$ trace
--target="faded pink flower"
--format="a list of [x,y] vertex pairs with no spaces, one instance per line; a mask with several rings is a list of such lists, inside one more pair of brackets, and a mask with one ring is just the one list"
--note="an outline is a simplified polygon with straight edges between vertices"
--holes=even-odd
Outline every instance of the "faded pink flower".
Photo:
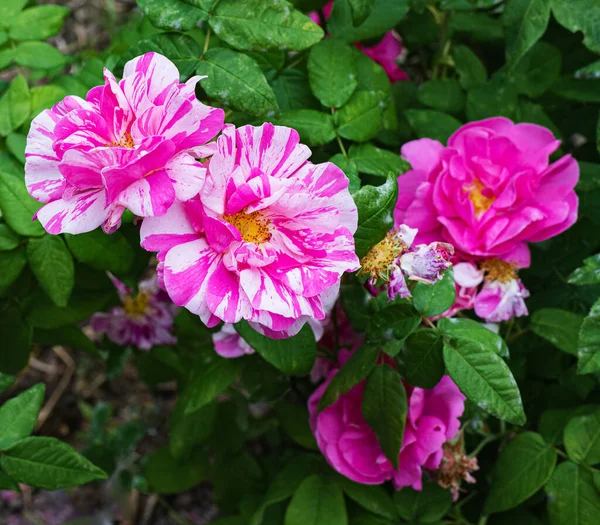
[[534,124],[515,124],[507,118],[498,117],[466,124],[451,136],[447,146],[430,139],[421,139],[407,143],[402,148],[402,156],[411,163],[413,169],[399,177],[399,196],[395,211],[395,224],[406,224],[420,230],[416,242],[426,243],[441,240],[452,243],[461,260],[499,258],[521,267],[529,267],[530,255],[527,243],[541,241],[559,234],[571,226],[577,219],[578,199],[573,189],[579,178],[578,163],[568,154],[552,164],[548,158],[561,144],[548,129]]
[[463,437],[455,441],[455,443],[447,442],[443,445],[443,457],[439,469],[434,473],[438,484],[443,488],[450,488],[454,502],[458,500],[462,481],[471,484],[476,483],[476,479],[473,477],[472,473],[479,470],[478,461],[476,457],[470,457],[465,454]]
[[515,317],[519,317],[528,315],[528,311],[524,299],[530,295],[520,279],[517,278],[506,281],[491,280],[486,280],[475,301],[474,308],[476,314],[487,321],[492,323],[510,320]]
[[140,217],[163,215],[175,200],[185,201],[196,195],[203,185],[206,169],[195,158],[209,155],[212,149],[203,145],[217,135],[223,125],[224,111],[201,104],[195,97],[195,86],[201,77],[195,77],[180,85],[178,69],[171,61],[158,53],[147,53],[128,62],[125,66],[123,78],[119,83],[109,70],[104,71],[105,84],[91,89],[84,100],[75,96],[69,96],[34,119],[28,136],[26,150],[25,180],[29,193],[37,200],[46,204],[36,215],[48,233],[84,233],[102,225],[108,233],[119,227],[122,213],[127,208]]
[[336,402],[319,413],[317,407],[326,388],[339,369],[331,372],[326,382],[319,386],[309,399],[310,424],[320,449],[330,464],[336,471],[354,481],[365,484],[379,484],[392,479],[397,490],[407,486],[422,490],[422,469],[438,469],[443,456],[443,444],[457,434],[460,426],[459,419],[463,412],[465,399],[449,376],[445,376],[432,390],[426,390],[406,385],[409,408],[406,424],[404,439],[399,458],[399,468],[397,472],[381,450],[374,432],[365,421],[361,409],[365,380],[347,392],[342,394]]
[[163,218],[146,218],[141,227],[142,247],[157,252],[164,270],[164,286],[174,302],[197,314],[207,326],[215,326],[221,320],[232,324],[246,318],[256,330],[274,338],[288,337],[298,332],[308,319],[325,319],[328,304],[337,298],[341,274],[358,269],[358,260],[355,254],[353,234],[357,227],[357,209],[348,191],[348,180],[342,171],[331,163],[315,164],[307,162],[311,151],[299,142],[299,135],[295,130],[266,123],[259,127],[245,126],[237,129],[227,125],[218,141],[218,150],[209,162],[205,185],[199,196],[185,203],[176,203]]
[[454,252],[453,246],[446,243],[434,242],[428,245],[423,244],[416,246],[413,250],[403,254],[400,259],[400,266],[409,279],[431,285],[442,278],[442,272],[452,266],[450,259]]
[[156,345],[173,345],[178,341],[171,333],[173,326],[173,319],[178,309],[170,300],[166,293],[158,287],[156,276],[140,282],[138,288],[138,294],[134,297],[130,288],[110,274],[109,275],[124,306],[113,307],[108,313],[96,313],[90,319],[92,329],[97,333],[106,333],[108,338],[113,342],[120,345],[132,345],[144,350],[149,350]]
[[212,334],[212,338],[215,348],[216,353],[225,358],[235,358],[254,353],[254,349],[239,335],[232,324],[225,323],[219,332]]
[[475,300],[478,292],[478,288],[482,281],[482,273],[473,262],[460,262],[453,265],[454,283],[456,291],[456,296],[455,301],[451,308],[438,317],[433,320],[443,317],[453,317],[459,312],[463,310],[470,310],[474,308]]
[[[391,83],[408,80],[406,73],[399,67],[398,63],[404,59],[406,52],[403,46],[400,36],[394,31],[388,31],[384,36],[380,42],[372,46],[368,47],[360,43],[355,43],[356,47],[372,60],[383,67]],[[328,20],[332,13],[334,1],[329,1],[322,9],[325,19]],[[321,17],[317,11],[313,11],[308,13],[309,18],[314,22],[320,26],[322,25]]]

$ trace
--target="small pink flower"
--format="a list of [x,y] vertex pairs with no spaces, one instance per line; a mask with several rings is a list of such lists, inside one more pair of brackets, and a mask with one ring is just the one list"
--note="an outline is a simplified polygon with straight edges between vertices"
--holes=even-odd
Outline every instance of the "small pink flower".
[[132,290],[113,276],[108,274],[116,288],[123,306],[114,307],[107,313],[96,313],[90,319],[92,329],[97,333],[106,333],[109,339],[118,345],[132,345],[144,350],[149,350],[156,345],[172,345],[178,341],[171,333],[173,326],[173,319],[178,309],[158,286],[156,277],[151,278],[140,282],[137,296],[132,296]]
[[162,216],[175,200],[185,201],[196,195],[203,185],[206,170],[195,158],[209,155],[212,148],[203,146],[221,130],[224,118],[223,110],[203,105],[195,98],[195,86],[201,77],[194,77],[184,84],[180,84],[178,70],[172,62],[158,53],[148,53],[125,64],[123,79],[119,83],[108,69],[104,71],[105,84],[91,89],[85,100],[71,95],[34,119],[28,136],[26,150],[25,180],[29,193],[37,200],[47,204],[37,212],[37,217],[49,233],[84,233],[102,225],[107,232],[114,231],[120,224],[121,215],[126,208],[140,216]]
[[355,44],[362,52],[378,64],[382,66],[392,83],[408,80],[407,74],[399,67],[398,62],[403,59],[406,53],[400,38],[394,31],[388,31],[380,42],[372,47],[367,47],[359,43]]
[[528,315],[528,311],[524,299],[531,295],[519,278],[503,282],[501,281],[485,281],[482,289],[477,296],[475,301],[474,308],[476,314],[487,321],[492,323],[510,320],[514,317],[519,317]]
[[355,254],[353,234],[357,227],[357,209],[348,191],[348,180],[342,171],[331,163],[315,164],[307,162],[311,151],[299,142],[298,133],[292,129],[267,123],[259,127],[245,126],[238,129],[228,125],[218,140],[218,150],[209,162],[205,186],[199,196],[185,203],[175,203],[163,218],[146,218],[141,227],[142,247],[157,252],[164,270],[164,286],[174,302],[197,314],[207,326],[215,326],[221,320],[231,324],[246,318],[256,330],[273,338],[288,337],[298,332],[309,319],[325,319],[328,304],[337,298],[341,274],[358,269],[358,260]]
[[215,346],[216,353],[225,358],[234,358],[254,353],[254,349],[239,335],[232,324],[225,323],[220,331],[212,335],[213,342]]
[[569,154],[550,164],[550,156],[560,144],[548,129],[532,124],[515,124],[506,118],[496,117],[464,125],[450,137],[447,147],[432,139],[421,139],[407,143],[402,148],[402,156],[411,163],[413,169],[399,177],[399,196],[395,211],[395,224],[406,224],[419,230],[416,242],[425,243],[441,240],[451,243],[462,260],[498,258],[526,268],[530,263],[529,242],[538,242],[559,234],[571,226],[577,219],[578,199],[573,189],[579,178],[579,169],[576,162]]
[[454,252],[453,246],[446,243],[434,242],[428,245],[423,244],[416,246],[413,250],[403,254],[400,258],[400,265],[402,269],[407,275],[408,279],[431,285],[442,278],[442,272],[452,266],[450,259]]
[[330,464],[336,471],[354,481],[365,484],[379,484],[392,479],[397,490],[407,485],[421,491],[423,469],[438,469],[443,456],[443,444],[457,434],[460,426],[459,419],[463,412],[465,398],[447,375],[431,391],[406,385],[409,408],[406,424],[404,439],[399,458],[399,468],[397,472],[381,450],[375,434],[365,421],[361,409],[365,380],[338,398],[336,402],[319,413],[317,407],[326,388],[339,369],[331,372],[326,382],[319,386],[310,398],[308,404],[311,426],[320,449]]

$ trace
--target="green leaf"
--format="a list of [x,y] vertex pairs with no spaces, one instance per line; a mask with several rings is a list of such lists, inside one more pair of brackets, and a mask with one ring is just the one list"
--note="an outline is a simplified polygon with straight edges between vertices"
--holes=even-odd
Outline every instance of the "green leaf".
[[198,75],[208,75],[206,79],[202,81],[201,86],[209,96],[220,101],[224,105],[255,115],[275,114],[278,110],[277,102],[272,89],[267,82],[262,71],[256,62],[247,55],[223,48],[214,48],[207,51],[196,70]]
[[573,33],[580,31],[584,34],[583,44],[596,53],[600,53],[600,33],[597,28],[600,27],[600,5],[594,0],[578,0],[576,3],[569,0],[551,0],[552,12],[558,23]]
[[504,116],[512,119],[516,111],[518,100],[518,94],[515,86],[501,80],[492,80],[487,83],[478,87],[472,89],[468,92],[466,110],[467,119],[471,121],[483,119],[496,116]]
[[421,329],[409,335],[404,345],[404,349],[400,355],[399,363],[399,370],[408,383],[414,386],[422,388],[430,389],[439,383],[445,371],[445,367],[443,359],[443,342],[441,337],[436,331],[429,329]]
[[217,405],[213,402],[206,404],[192,414],[185,414],[185,400],[180,398],[169,419],[169,449],[172,456],[177,459],[188,457],[196,446],[206,441],[209,437],[213,430],[217,413]]
[[566,450],[569,456],[573,461],[591,466],[600,463],[600,409],[588,414],[577,416],[570,420],[565,429],[564,434],[564,441]]
[[182,401],[185,406],[185,414],[190,414],[198,410],[215,399],[219,395],[228,388],[238,375],[238,369],[237,362],[232,359],[219,358],[207,367],[203,362],[198,370],[194,370],[191,378],[184,392]]
[[9,66],[12,62],[14,58],[14,51],[12,48],[8,48],[0,51],[0,69],[3,69]]
[[403,112],[408,121],[410,126],[419,138],[430,138],[445,144],[450,136],[459,128],[461,127],[462,123],[452,116],[442,112],[431,110],[408,109]]
[[356,163],[351,159],[346,158],[343,154],[339,153],[328,160],[339,167],[345,174],[349,181],[348,189],[351,195],[354,195],[360,188],[361,183]]
[[600,284],[600,254],[596,254],[583,260],[584,265],[578,268],[571,273],[568,278],[568,283],[577,285]]
[[310,88],[307,75],[305,72],[295,69],[286,68],[271,82],[271,86],[275,94],[280,110],[318,109],[319,103],[314,97]]
[[123,234],[116,232],[110,235],[106,235],[103,231],[97,229],[88,233],[73,235],[64,235],[68,246],[77,260],[90,266],[98,270],[106,270],[118,274],[127,272],[132,266],[134,259],[134,251]]
[[148,457],[147,461],[144,467],[144,474],[148,481],[151,491],[161,494],[174,494],[186,491],[194,487],[204,480],[208,466],[208,457],[204,451],[200,449],[196,450],[192,456],[188,457],[181,461],[178,461],[171,455],[168,447],[164,447]]
[[600,77],[600,60],[596,60],[596,61],[581,68],[576,71],[573,76],[578,79],[592,79]]
[[558,49],[552,45],[545,42],[538,42],[528,51],[511,73],[518,91],[530,97],[535,98],[544,94],[559,77],[562,64],[562,55]]
[[262,0],[246,0],[242,3],[238,0],[220,0],[216,6],[213,16],[209,20],[210,26],[220,38],[236,49],[243,50],[283,49],[299,51],[309,47],[320,41],[324,35],[323,30],[306,16],[293,8],[290,3],[285,0],[271,0],[267,3]]
[[347,525],[347,514],[343,494],[340,488],[322,476],[312,475],[303,481],[294,495],[286,511],[284,525]]
[[5,490],[9,490],[19,492],[20,488],[17,482],[11,478],[4,472],[0,469],[0,489]]
[[443,273],[443,278],[432,285],[421,283],[417,283],[412,292],[414,307],[423,315],[429,317],[440,315],[449,309],[454,304],[456,293],[452,271],[448,270]]
[[493,348],[485,349],[478,343],[464,340],[445,340],[443,355],[447,371],[464,395],[479,407],[493,415],[508,422],[520,425],[524,424],[526,420],[518,386],[509,368]]
[[8,252],[0,252],[0,266],[3,270],[0,274],[0,293],[5,292],[21,274],[27,263],[27,259],[23,248],[21,248]]
[[336,402],[341,395],[349,391],[366,377],[374,367],[379,353],[379,348],[375,345],[361,345],[350,357],[337,373],[333,376],[321,398],[318,408],[321,411]]
[[301,405],[288,403],[279,403],[276,408],[276,413],[282,428],[294,441],[303,447],[310,450],[318,450],[317,444],[309,423],[309,414],[307,408]]
[[540,39],[545,32],[550,19],[551,0],[510,0],[507,4],[503,16],[503,20],[506,39],[506,56],[509,67],[514,67],[531,47]]
[[401,379],[397,372],[390,366],[384,364],[373,369],[369,375],[365,386],[362,403],[362,413],[367,423],[375,433],[379,444],[386,458],[391,462],[395,469],[398,469],[398,462],[403,440],[405,424],[408,408],[406,392]]
[[15,397],[5,402],[0,408],[0,450],[5,450],[17,442],[31,434],[33,430],[44,399],[45,384],[39,383]]
[[496,333],[487,328],[482,324],[470,319],[452,318],[442,318],[437,322],[437,327],[444,336],[456,339],[462,339],[480,343],[482,347],[494,350],[500,357],[509,358],[509,349],[502,337]]
[[387,491],[381,485],[367,485],[356,483],[345,477],[340,476],[336,478],[336,483],[341,487],[348,497],[365,509],[379,516],[392,520],[398,520],[398,515],[395,505]]
[[65,89],[57,85],[48,84],[46,85],[32,87],[30,91],[31,99],[31,113],[29,117],[31,119],[35,118],[42,110],[51,108],[55,104],[67,96]]
[[23,76],[19,75],[12,80],[8,90],[0,100],[0,135],[6,136],[19,127],[26,121],[30,114],[31,110],[31,99],[27,81]]
[[178,33],[163,33],[151,36],[149,39],[139,41],[127,51],[119,62],[120,65],[124,65],[128,61],[147,52],[156,52],[168,57],[175,65],[178,69],[182,80],[189,78],[194,72],[199,63],[200,58],[202,54],[202,46],[191,37]]
[[453,56],[457,73],[458,71],[460,85],[467,90],[487,83],[488,74],[485,66],[474,52],[469,48],[463,45],[459,45],[453,48]]
[[375,138],[380,129],[382,124],[385,94],[381,92],[365,91],[356,91],[345,105],[335,113],[335,120],[338,132],[341,137],[358,142],[363,142]]
[[50,69],[62,66],[66,63],[66,58],[54,47],[44,42],[23,42],[18,45],[14,52],[14,59],[17,64],[28,67],[42,69]]
[[43,234],[44,230],[38,221],[32,221],[32,218],[41,205],[31,197],[29,195],[25,186],[23,178],[19,178],[9,173],[0,171],[0,208],[7,223],[16,233],[26,236],[39,236]]
[[15,306],[2,311],[0,318],[0,331],[3,335],[0,345],[0,371],[7,374],[17,374],[20,370],[26,366],[29,360],[29,355],[32,339],[32,328],[23,318],[22,314]]
[[465,95],[459,83],[456,79],[441,79],[427,81],[420,85],[417,94],[418,100],[423,104],[443,112],[455,113],[459,112],[464,108],[465,102]]
[[452,503],[452,497],[449,491],[432,482],[424,482],[422,490],[418,491],[408,487],[394,493],[393,497],[399,514],[402,519],[414,523],[435,523],[443,517],[448,511]]
[[24,7],[27,4],[28,0],[10,0],[3,2],[4,5],[0,6],[0,20],[2,20],[5,25],[9,26],[12,18],[18,15],[19,13]]
[[0,464],[9,476],[21,483],[48,490],[57,490],[84,484],[96,480],[107,479],[106,473],[78,453],[70,446],[54,438],[46,437],[29,437],[20,441],[4,452],[0,460]]
[[50,330],[39,329],[35,329],[33,339],[33,343],[48,346],[62,345],[74,350],[80,350],[96,356],[102,357],[104,355],[96,346],[92,341],[81,329],[76,326],[63,326],[63,327]]
[[286,375],[307,375],[311,370],[316,358],[316,344],[313,332],[309,325],[305,324],[298,334],[290,338],[277,340],[271,339],[255,331],[245,320],[236,324],[235,328],[247,343],[267,361]]
[[396,175],[400,175],[411,169],[410,164],[396,153],[379,148],[370,143],[365,143],[361,144],[353,144],[348,151],[349,158],[354,161],[359,171],[366,174],[385,177],[391,172]]
[[25,163],[25,150],[27,141],[27,137],[22,134],[13,132],[6,137],[6,144],[7,148],[13,155],[17,160],[23,164]]
[[59,236],[47,235],[38,239],[29,239],[26,249],[27,258],[31,269],[42,288],[57,306],[66,307],[74,285],[74,266],[72,257],[63,240]]
[[412,305],[399,303],[387,307],[379,311],[371,317],[367,325],[366,338],[367,343],[372,344],[378,344],[388,355],[395,356],[401,349],[405,340],[420,324],[422,320],[420,315]]
[[13,375],[3,374],[5,373],[0,372],[0,393],[3,393],[14,384],[15,378]]
[[167,30],[188,31],[194,28],[200,20],[207,20],[208,13],[205,11],[180,0],[136,0],[138,6],[154,26],[158,28]]
[[600,511],[600,492],[594,485],[593,474],[583,466],[579,466],[569,461],[566,461],[558,465],[546,486],[546,490],[548,497],[548,513],[551,525],[595,525]]
[[361,258],[366,255],[373,246],[382,240],[394,225],[393,212],[398,197],[398,184],[395,176],[388,176],[386,182],[379,186],[365,185],[352,196],[358,209],[358,228],[354,236],[357,256]]
[[526,432],[519,435],[508,443],[499,456],[498,461],[493,472],[491,487],[485,505],[485,513],[501,512],[515,507],[526,500],[534,494],[547,482],[553,471],[557,460],[557,454],[544,440],[539,434],[532,432]]
[[545,339],[564,352],[577,356],[577,343],[579,331],[582,325],[583,320],[582,316],[565,310],[554,308],[543,308],[534,312],[531,318],[531,330],[539,336]]
[[45,40],[53,36],[59,32],[62,27],[64,18],[69,14],[69,10],[63,7],[56,5],[44,5],[27,9],[21,12],[11,23],[9,30],[9,35],[12,39],[21,41],[30,40]]
[[354,23],[352,10],[348,0],[339,0],[334,3],[332,12],[327,25],[329,32],[335,37],[349,43],[379,37],[392,28],[409,12],[409,4],[408,0],[375,0],[370,13],[366,19],[361,24],[356,27]]
[[281,112],[281,117],[277,120],[277,124],[293,128],[298,131],[302,142],[310,146],[319,146],[324,145],[334,140],[336,136],[332,115],[311,109],[295,109]]
[[578,373],[583,374],[595,373],[600,371],[600,298],[592,307],[589,314],[583,321],[579,335],[577,348],[578,364]]
[[503,38],[503,27],[500,18],[490,16],[484,13],[470,12],[462,12],[456,11],[450,19],[448,26],[450,35],[456,32],[468,34],[469,39],[486,42],[494,42]]
[[39,294],[43,296],[35,301],[27,317],[28,321],[36,328],[51,329],[62,327],[84,321],[92,314],[99,311],[103,311],[114,296],[114,292],[92,292],[86,291],[73,294],[70,298],[67,306],[63,308],[55,306],[45,294]]
[[358,84],[353,51],[348,44],[334,38],[330,38],[321,41],[310,50],[308,61],[309,80],[312,91],[316,97],[325,107],[341,107],[350,99]]
[[581,80],[568,77],[563,77],[553,84],[551,92],[563,98],[574,101],[585,102],[600,103],[600,79]]
[[355,27],[360,25],[365,22],[369,15],[372,11],[376,0],[348,0],[352,16],[352,20]]

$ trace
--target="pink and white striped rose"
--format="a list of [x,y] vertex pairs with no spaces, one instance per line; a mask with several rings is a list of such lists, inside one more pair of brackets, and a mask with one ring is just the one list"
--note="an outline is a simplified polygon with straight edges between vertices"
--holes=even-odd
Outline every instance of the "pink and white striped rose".
[[307,320],[325,318],[328,303],[333,301],[338,292],[340,277],[344,272],[358,270],[359,263],[355,253],[353,234],[357,227],[357,209],[348,190],[348,181],[343,172],[332,163],[314,164],[307,161],[311,153],[308,147],[299,143],[299,135],[295,130],[266,123],[259,127],[245,126],[237,129],[227,125],[217,143],[217,151],[209,161],[205,185],[197,198],[173,205],[163,218],[145,218],[141,229],[142,247],[158,252],[165,288],[175,303],[197,314],[207,326],[215,326],[221,320],[232,324],[246,318],[256,330],[274,338],[288,337],[298,332]]
[[176,65],[158,53],[148,53],[130,61],[125,65],[123,79],[119,82],[109,70],[104,71],[105,84],[90,89],[85,100],[75,96],[69,96],[34,119],[27,139],[25,177],[28,192],[37,200],[46,204],[36,215],[48,233],[84,233],[102,225],[109,233],[119,227],[122,212],[127,209],[142,217],[163,215],[175,200],[185,201],[196,195],[204,184],[205,168],[194,157],[206,157],[212,149],[204,145],[218,134],[224,123],[224,111],[204,105],[195,98],[195,85],[202,78],[197,76],[182,84]]

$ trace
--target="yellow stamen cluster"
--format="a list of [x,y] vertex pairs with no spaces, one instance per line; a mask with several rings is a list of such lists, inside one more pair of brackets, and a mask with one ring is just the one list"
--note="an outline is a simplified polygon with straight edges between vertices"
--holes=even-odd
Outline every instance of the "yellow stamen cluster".
[[149,294],[144,292],[140,292],[136,297],[127,297],[124,302],[124,309],[128,317],[138,317],[144,315],[146,312],[150,298]]
[[239,232],[245,242],[249,242],[258,245],[269,240],[271,236],[270,227],[270,221],[262,216],[261,211],[257,211],[250,213],[246,213],[243,209],[242,211],[232,215],[225,214],[222,219],[233,225]]
[[357,275],[368,275],[372,278],[377,279],[389,280],[389,274],[390,268],[396,259],[406,248],[405,244],[401,242],[395,232],[388,232],[385,238],[377,244],[371,248],[369,252],[360,261],[361,267]]
[[499,259],[490,259],[481,263],[480,267],[484,272],[487,280],[505,282],[513,280],[517,278],[517,271],[515,265]]
[[135,144],[132,137],[129,133],[125,133],[121,138],[119,141],[115,141],[111,143],[108,144],[108,146],[117,147],[124,147],[129,149],[133,148]]
[[473,204],[475,209],[476,215],[479,217],[489,209],[496,199],[496,197],[488,197],[483,194],[485,187],[478,179],[474,179],[470,185],[466,189],[469,193],[469,198]]

